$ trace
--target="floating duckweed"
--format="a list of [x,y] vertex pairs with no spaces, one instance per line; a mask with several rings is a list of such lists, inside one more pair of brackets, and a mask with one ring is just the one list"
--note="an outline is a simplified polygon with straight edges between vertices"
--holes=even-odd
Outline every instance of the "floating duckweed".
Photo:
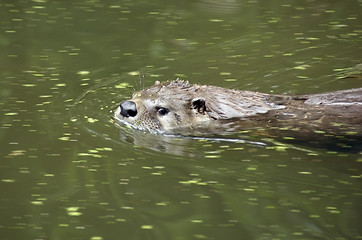
[[37,85],[35,84],[23,84],[20,86],[27,87],[34,87]]
[[257,169],[257,167],[247,167],[247,169],[245,170],[252,171],[256,171]]
[[155,204],[158,206],[166,206],[170,203],[168,202],[159,202]]
[[93,118],[88,117],[90,118],[87,118],[87,122],[92,123],[94,123],[100,120]]
[[204,221],[199,219],[198,219],[194,219],[189,222],[196,223],[201,223]]
[[44,74],[40,73],[34,73],[33,76],[38,77],[44,77]]
[[209,19],[210,22],[222,22],[225,20],[219,19]]
[[26,150],[14,150],[7,156],[21,156],[25,154]]
[[326,209],[329,210],[335,210],[337,208],[335,207],[327,206]]
[[229,72],[220,72],[219,74],[222,76],[229,76],[232,74]]
[[8,113],[3,114],[6,116],[13,116],[18,115],[18,113],[12,112]]
[[146,169],[151,170],[152,168],[153,167],[143,166],[141,167],[144,169]]
[[77,156],[92,156],[92,154],[86,153],[78,153]]
[[133,207],[128,206],[124,206],[120,208],[123,209],[128,210],[132,210],[135,208]]
[[154,172],[150,174],[152,175],[161,176],[163,174],[159,172]]
[[203,184],[200,184],[201,180],[202,179],[190,179],[192,180],[180,181],[179,182],[179,183],[187,185],[191,184],[195,184],[201,185]]
[[230,146],[228,145],[224,145],[220,146],[220,148],[230,148]]
[[293,67],[293,69],[298,70],[305,70],[306,68],[302,66],[296,66],[298,67]]
[[15,181],[15,179],[2,179],[1,181],[5,183],[14,183]]
[[252,130],[242,130],[244,131],[239,131],[239,133],[243,134],[248,133],[252,132],[250,131]]
[[340,213],[339,209],[338,211],[336,207],[326,207],[326,210],[330,213],[335,214],[339,214]]
[[143,225],[142,224],[141,229],[149,230],[152,230],[153,229],[153,225]]
[[315,192],[314,190],[303,190],[301,191],[300,192],[300,193],[307,194],[309,194]]
[[310,37],[308,38],[305,39],[307,40],[313,41],[320,40],[320,38],[312,37]]
[[286,146],[275,146],[274,148],[276,151],[283,152],[287,150],[289,148]]
[[32,201],[31,204],[34,205],[39,206],[43,205],[43,202],[41,201]]
[[283,137],[283,139],[288,140],[294,140],[295,138],[294,137],[290,137],[286,136],[287,137]]
[[244,150],[244,148],[242,147],[239,147],[235,148],[231,148],[231,150]]
[[132,86],[128,83],[121,83],[114,86],[114,87],[118,89],[122,89]]
[[96,148],[96,150],[101,151],[113,151],[113,149],[108,147],[103,147],[105,148]]
[[103,240],[103,237],[99,236],[94,236],[89,239],[91,240]]
[[314,152],[310,152],[306,155],[313,156],[318,156],[319,154]]
[[247,192],[254,192],[255,190],[256,189],[247,188],[242,189]]
[[87,75],[91,72],[87,71],[78,71],[77,74],[80,75]]
[[275,209],[277,207],[273,206],[265,206],[266,209]]
[[68,215],[71,216],[80,216],[83,214],[80,212],[68,212]]
[[69,137],[65,136],[63,137],[58,138],[59,140],[64,141],[68,141],[71,139]]
[[327,154],[337,154],[339,152],[333,151],[327,151]]
[[314,132],[318,134],[325,134],[326,132],[325,131],[315,130]]
[[238,80],[234,78],[226,78],[228,79],[224,79],[224,81],[229,82],[235,82]]
[[69,207],[67,208],[66,209],[67,213],[69,214],[67,215],[74,216],[79,216],[83,214],[77,210],[79,210],[79,207]]
[[156,166],[153,168],[158,169],[164,169],[166,167],[162,166]]
[[220,154],[220,152],[218,151],[205,151],[205,154]]
[[45,7],[43,6],[36,5],[38,6],[32,6],[33,9],[45,9]]
[[207,158],[214,159],[216,158],[220,158],[222,156],[218,155],[207,155],[203,157]]

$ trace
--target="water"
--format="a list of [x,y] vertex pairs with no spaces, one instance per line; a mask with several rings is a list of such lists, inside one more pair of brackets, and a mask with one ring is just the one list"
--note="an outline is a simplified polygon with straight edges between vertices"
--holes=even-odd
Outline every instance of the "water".
[[130,97],[133,91],[152,85],[154,81],[181,78],[194,83],[218,85],[224,87],[278,93],[314,93],[362,86],[361,79],[339,77],[361,62],[361,1],[315,1],[301,2],[269,1],[265,3],[254,1],[200,1],[194,3],[150,1],[68,1],[0,1],[0,146],[0,202],[0,239],[358,239],[362,239],[362,232],[359,223],[362,219],[361,165],[362,157],[359,152],[326,149],[305,145],[289,145],[246,135],[241,139],[194,139],[151,135],[120,126],[112,120],[112,112],[119,102]]

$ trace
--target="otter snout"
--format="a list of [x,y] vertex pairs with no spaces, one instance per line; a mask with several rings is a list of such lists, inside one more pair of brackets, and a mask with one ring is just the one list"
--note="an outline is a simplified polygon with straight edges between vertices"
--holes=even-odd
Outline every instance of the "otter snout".
[[134,117],[138,114],[137,113],[136,103],[132,101],[123,101],[120,105],[120,114],[124,117]]

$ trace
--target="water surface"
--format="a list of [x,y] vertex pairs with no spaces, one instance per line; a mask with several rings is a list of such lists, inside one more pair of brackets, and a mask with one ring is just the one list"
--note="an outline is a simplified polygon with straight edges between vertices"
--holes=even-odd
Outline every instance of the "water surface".
[[112,112],[119,102],[130,97],[133,91],[152,85],[154,81],[181,78],[195,83],[280,94],[313,93],[358,87],[362,87],[361,77],[346,77],[354,66],[361,63],[362,49],[361,1],[269,1],[265,3],[256,1],[213,1],[201,0],[196,2],[164,1],[5,1],[0,3],[0,180],[0,239],[271,239],[362,239],[360,224],[362,216],[361,152],[319,148],[309,145],[290,145],[246,135],[237,140],[213,139],[196,139],[160,136],[139,132],[117,124],[112,119]]

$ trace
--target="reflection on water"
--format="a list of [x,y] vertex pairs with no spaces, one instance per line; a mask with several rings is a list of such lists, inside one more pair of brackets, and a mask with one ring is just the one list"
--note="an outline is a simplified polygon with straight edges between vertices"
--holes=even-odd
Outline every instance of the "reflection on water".
[[[362,86],[358,72],[353,67],[361,63],[361,7],[359,1],[311,1],[305,2],[211,1],[202,0],[189,4],[182,2],[83,1],[69,2],[45,1],[0,2],[0,146],[0,203],[0,239],[214,239],[250,239],[362,239],[361,222],[361,154],[279,143],[246,135],[234,142],[221,139],[197,139],[152,135],[117,125],[112,119],[113,111],[119,102],[130,97],[133,92],[158,80],[185,78],[193,83],[208,84],[237,89],[279,93],[314,93]],[[138,77],[137,71],[144,73],[145,77]]]

